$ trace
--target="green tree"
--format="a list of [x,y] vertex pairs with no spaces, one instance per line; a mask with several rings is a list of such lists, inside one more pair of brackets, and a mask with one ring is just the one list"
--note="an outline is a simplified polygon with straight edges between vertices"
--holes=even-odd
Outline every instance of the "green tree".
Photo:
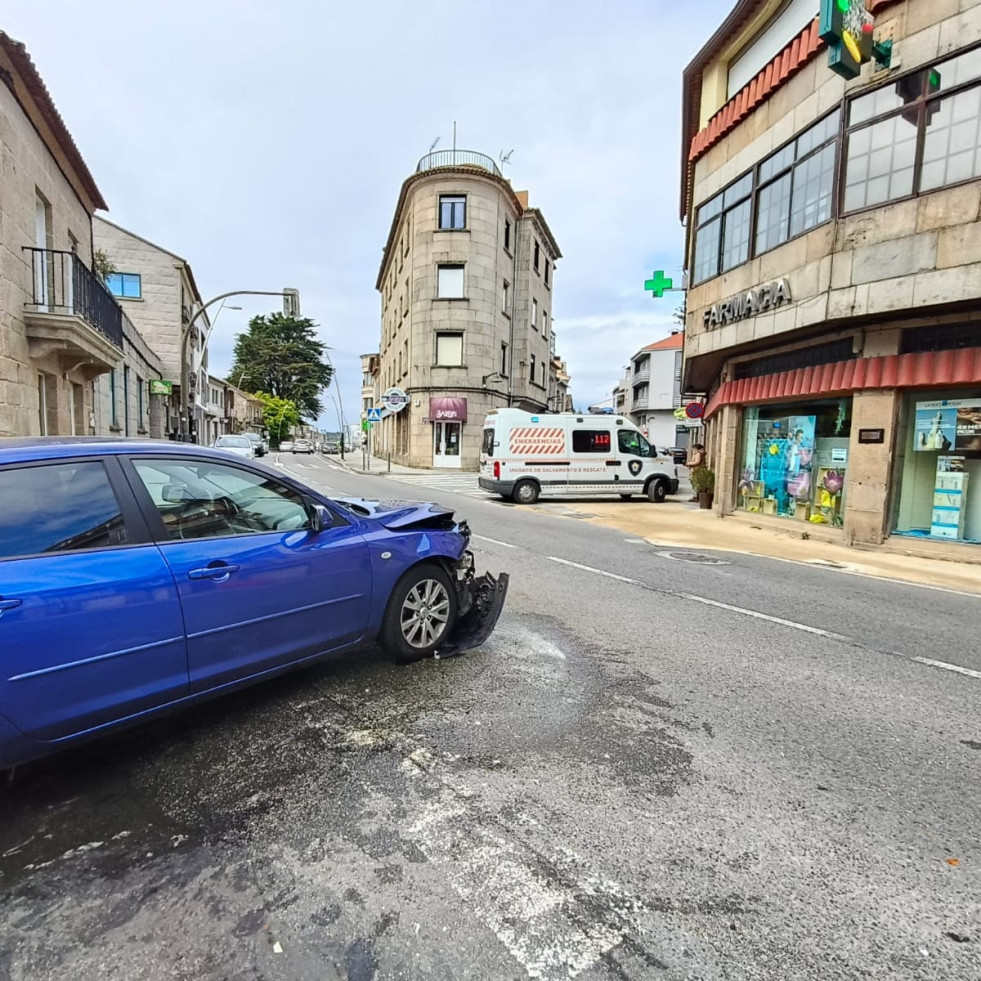
[[277,446],[283,439],[289,435],[293,427],[300,423],[300,414],[295,403],[291,400],[285,399],[261,391],[255,393],[255,397],[259,399],[264,404],[263,421],[270,434],[270,443]]
[[280,313],[252,317],[247,332],[238,335],[234,350],[234,361],[229,377],[237,379],[240,386],[246,391],[267,393],[275,397],[293,402],[302,417],[315,420],[322,412],[321,394],[331,383],[332,370],[325,357],[326,346],[316,338],[316,323],[308,318],[286,316]]

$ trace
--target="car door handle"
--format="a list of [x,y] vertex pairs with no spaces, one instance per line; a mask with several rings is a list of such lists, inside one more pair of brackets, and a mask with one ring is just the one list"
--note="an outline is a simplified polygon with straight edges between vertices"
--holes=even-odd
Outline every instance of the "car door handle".
[[222,582],[227,580],[231,574],[239,571],[240,566],[221,562],[215,562],[204,568],[190,570],[187,574],[189,579],[194,580],[200,580],[209,579],[218,582]]
[[0,596],[0,616],[2,616],[3,612],[22,606],[23,601],[19,599],[4,599]]

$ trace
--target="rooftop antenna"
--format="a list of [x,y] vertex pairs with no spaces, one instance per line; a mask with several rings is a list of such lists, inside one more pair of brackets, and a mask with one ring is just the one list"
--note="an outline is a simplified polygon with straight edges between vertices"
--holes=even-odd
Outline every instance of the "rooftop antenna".
[[432,143],[429,149],[429,153],[433,152],[439,142],[441,137],[437,136]]
[[457,134],[457,124],[455,120],[453,123],[453,147],[454,155],[456,150]]
[[499,160],[502,168],[510,163],[510,158],[514,151],[513,148],[506,153],[502,149],[499,156]]

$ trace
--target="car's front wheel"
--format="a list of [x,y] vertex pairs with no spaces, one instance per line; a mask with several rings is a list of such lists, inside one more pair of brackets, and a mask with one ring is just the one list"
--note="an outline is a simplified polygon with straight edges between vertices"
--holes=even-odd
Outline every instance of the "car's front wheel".
[[430,656],[448,637],[454,626],[457,613],[457,601],[456,592],[448,575],[438,565],[424,564],[412,569],[399,580],[391,594],[379,637],[380,643],[398,662],[407,663]]

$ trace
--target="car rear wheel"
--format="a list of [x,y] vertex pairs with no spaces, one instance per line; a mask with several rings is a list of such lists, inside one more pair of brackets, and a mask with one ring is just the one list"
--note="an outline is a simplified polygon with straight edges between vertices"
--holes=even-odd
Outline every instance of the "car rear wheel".
[[648,497],[651,502],[656,503],[663,503],[667,496],[668,487],[666,481],[659,479],[655,479],[650,484],[648,488]]
[[525,504],[533,504],[538,500],[540,492],[538,486],[534,481],[528,480],[522,480],[517,483],[512,492],[512,498],[516,503]]
[[448,637],[454,626],[457,613],[457,601],[456,592],[448,575],[436,565],[425,564],[413,568],[399,580],[390,597],[379,638],[382,645],[398,662],[407,663],[430,656]]

